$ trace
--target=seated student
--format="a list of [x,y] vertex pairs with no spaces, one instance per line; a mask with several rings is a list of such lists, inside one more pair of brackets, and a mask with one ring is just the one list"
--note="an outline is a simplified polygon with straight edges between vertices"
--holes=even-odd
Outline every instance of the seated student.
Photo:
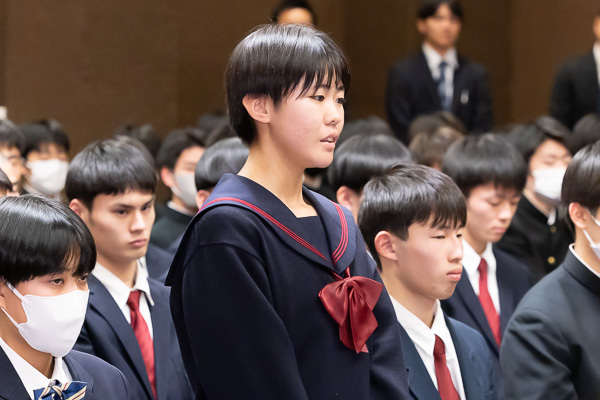
[[600,113],[595,112],[586,115],[579,120],[574,127],[570,139],[570,146],[571,154],[576,154],[581,149],[600,140]]
[[562,186],[562,202],[566,206],[575,231],[575,243],[571,245],[564,261],[559,267],[536,284],[523,298],[507,327],[500,351],[500,357],[508,399],[565,399],[596,400],[600,392],[600,348],[598,337],[600,326],[600,245],[600,142],[586,147],[577,153],[567,169]]
[[461,136],[467,135],[468,132],[462,122],[455,116],[451,113],[446,111],[437,111],[432,113],[421,115],[415,118],[410,124],[408,128],[408,136],[409,142],[412,142],[416,136],[424,132],[430,134],[437,131],[438,129],[443,127],[451,129]]
[[301,24],[316,26],[316,15],[309,3],[305,0],[283,0],[276,8],[273,13],[271,20],[278,24]]
[[462,243],[461,234],[467,218],[464,197],[449,177],[431,168],[414,164],[396,165],[383,175],[375,177],[365,186],[364,196],[359,215],[359,225],[391,297],[398,321],[401,327],[401,338],[404,358],[408,372],[408,385],[413,399],[431,400],[436,399],[494,399],[494,381],[495,371],[491,355],[481,334],[462,323],[445,316],[439,301],[451,296],[461,276]]
[[419,164],[431,167],[438,170],[442,169],[442,161],[446,152],[451,145],[463,138],[463,134],[450,127],[442,126],[431,132],[419,132],[409,144],[409,149],[413,155],[413,159]]
[[21,154],[24,144],[24,138],[22,133],[19,128],[10,121],[0,119],[0,168],[6,173],[13,185],[12,193],[18,195],[21,191],[21,179],[26,171]]
[[371,136],[367,135],[356,135],[343,142],[335,151],[333,161],[328,170],[329,180],[336,193],[337,202],[350,210],[356,222],[362,196],[363,187],[372,177],[385,171],[394,164],[405,161],[411,161],[411,154],[405,146],[394,137],[382,135]]
[[571,159],[569,148],[569,132],[560,122],[550,117],[540,117],[532,124],[517,127],[507,137],[522,155],[528,168],[528,174],[525,187],[516,212],[508,229],[498,244],[499,248],[521,260],[529,269],[534,281],[538,280],[557,267],[564,259],[573,236],[564,220],[564,210],[559,206],[561,185],[565,171]]
[[[166,281],[171,287],[171,307],[186,368],[197,398],[241,399],[329,399],[334,397],[360,399],[407,399],[406,372],[392,306],[349,211],[302,186],[303,173],[306,168],[324,168],[332,161],[335,144],[343,127],[345,91],[350,82],[350,69],[344,54],[329,36],[308,26],[271,24],[258,27],[237,45],[230,58],[225,74],[227,98],[232,125],[237,134],[249,147],[248,159],[238,175],[225,174],[186,231]],[[356,301],[348,305],[352,292]]]
[[[129,399],[128,384],[123,374],[114,367],[95,357],[72,350],[84,320],[89,295],[87,278],[94,265],[96,257],[93,238],[83,222],[68,208],[54,201],[32,195],[19,197],[4,197],[0,201],[0,398],[17,400],[34,399]],[[62,390],[64,396],[58,396]]]
[[184,370],[168,303],[169,290],[149,277],[143,262],[154,217],[153,203],[157,178],[152,157],[142,144],[132,139],[123,137],[95,142],[89,145],[73,159],[67,177],[66,192],[72,209],[81,217],[92,233],[97,252],[97,264],[88,282],[91,294],[85,322],[75,348],[99,357],[120,369],[128,379],[133,399],[191,399],[192,395]]
[[0,168],[0,198],[3,197],[7,196],[8,194],[12,193],[12,189],[13,187],[12,183],[6,174]]
[[161,144],[161,140],[153,125],[146,123],[147,124],[135,125],[127,124],[117,127],[113,134],[114,138],[117,138],[121,136],[129,137],[137,140],[144,145],[145,148],[150,152],[155,160]]
[[176,238],[182,234],[191,220],[198,210],[195,200],[197,192],[194,182],[194,171],[197,163],[205,149],[204,132],[197,128],[187,128],[171,132],[163,142],[157,156],[157,163],[162,181],[171,190],[171,196],[164,211],[162,216],[153,227],[150,239],[152,244],[164,249],[168,248]]
[[513,257],[497,248],[496,244],[507,229],[516,210],[527,175],[527,168],[520,153],[502,137],[490,134],[469,138],[452,145],[444,157],[442,171],[453,179],[465,197],[467,208],[467,221],[463,234],[463,273],[453,295],[441,303],[446,314],[478,330],[484,337],[499,371],[499,347],[503,332],[517,305],[532,284],[527,267]]
[[57,143],[56,138],[48,127],[44,125],[35,123],[27,123],[19,126],[24,135],[25,142],[22,154],[29,172],[25,175],[25,181],[23,185],[23,193],[40,194],[56,200],[61,200],[62,190],[64,189],[67,171],[69,166],[67,150],[63,147],[64,143]]

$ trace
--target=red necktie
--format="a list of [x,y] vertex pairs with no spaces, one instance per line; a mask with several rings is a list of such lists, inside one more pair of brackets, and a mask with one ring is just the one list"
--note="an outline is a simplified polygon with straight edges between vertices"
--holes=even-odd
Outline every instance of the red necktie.
[[438,384],[438,390],[442,400],[461,400],[454,385],[446,362],[445,347],[444,343],[439,336],[435,335],[434,356],[435,371]]
[[130,309],[131,321],[131,325],[140,347],[141,352],[147,372],[154,396],[156,399],[156,389],[155,364],[153,342],[147,325],[139,309],[139,304],[141,292],[140,290],[135,290],[130,292],[127,304]]
[[488,266],[486,260],[482,258],[478,267],[479,275],[479,299],[484,312],[497,344],[499,347],[501,340],[500,319],[489,293],[487,284],[488,278],[487,270]]

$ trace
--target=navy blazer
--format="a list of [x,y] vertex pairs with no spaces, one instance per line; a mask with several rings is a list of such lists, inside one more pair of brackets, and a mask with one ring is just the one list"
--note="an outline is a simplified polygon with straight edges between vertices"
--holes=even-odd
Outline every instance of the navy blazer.
[[[413,119],[420,115],[430,113],[441,110],[441,101],[424,53],[420,51],[417,55],[399,62],[390,70],[386,92],[386,106],[388,118],[391,126],[396,135],[403,143],[408,144],[408,128]],[[484,67],[458,55],[458,67],[455,71],[453,83],[454,87],[453,94],[452,111],[463,123],[469,132],[479,133],[490,131],[493,121],[491,100],[487,76]]]
[[600,278],[588,269],[569,250],[562,265],[535,285],[522,300],[509,323],[501,346],[500,357],[505,383],[507,399],[564,399],[597,400],[600,395],[600,342],[598,334],[600,330]]
[[174,257],[174,252],[172,253],[150,243],[145,256],[146,264],[149,277],[158,280],[159,282],[164,283],[164,278],[166,275]]
[[[482,336],[478,332],[462,323],[445,316],[446,324],[451,335],[458,358],[466,399],[481,400],[496,399],[495,380],[496,372],[492,357]],[[413,342],[404,328],[400,325],[402,346],[408,377],[408,382],[411,398],[417,400],[442,400]]]
[[[86,382],[87,386],[85,396],[85,400],[102,400],[111,399],[126,400],[131,398],[128,389],[128,382],[122,373],[114,367],[96,357],[76,351],[72,351],[62,360],[64,360],[74,381],[79,381]],[[0,347],[0,399],[5,400],[31,400],[30,394],[28,394],[20,378],[9,359]]]
[[[90,292],[88,308],[83,328],[75,347],[76,349],[99,357],[121,370],[129,382],[133,400],[153,400],[154,398],[138,342],[130,325],[108,291],[92,274],[88,281]],[[190,386],[186,376],[170,313],[168,301],[169,290],[153,279],[148,280],[154,304],[150,309],[153,327],[157,396],[157,400],[184,400],[193,398]]]
[[[299,236],[303,224],[273,193],[247,178],[225,174],[187,230],[167,278],[167,284],[172,285],[171,306],[186,369],[198,399],[330,399],[335,397],[347,399],[407,399],[408,394],[398,326],[390,299],[384,288],[373,311],[379,325],[366,343],[369,353],[357,353],[341,343],[338,325],[328,313],[318,297],[321,289],[349,269],[352,276],[364,276],[381,281],[350,212],[304,187],[303,194],[315,208],[323,225],[326,243],[315,243],[312,235]],[[316,249],[329,249],[326,254]]]

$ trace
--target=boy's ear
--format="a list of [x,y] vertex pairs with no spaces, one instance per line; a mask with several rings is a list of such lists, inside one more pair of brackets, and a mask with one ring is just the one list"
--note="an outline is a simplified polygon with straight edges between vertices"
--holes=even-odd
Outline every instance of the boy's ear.
[[338,203],[343,206],[351,210],[353,209],[353,206],[357,206],[357,210],[359,205],[361,196],[347,186],[341,186],[336,192],[336,198]]
[[209,191],[205,190],[199,190],[196,197],[196,204],[199,210],[200,209],[201,209],[203,204],[210,195],[211,194]]
[[73,199],[69,204],[69,208],[73,211],[85,222],[86,222],[88,217],[89,211],[85,205],[83,205],[79,199]]
[[160,169],[160,177],[164,184],[169,188],[174,185],[174,177],[173,173],[170,169],[165,166]]
[[588,214],[587,208],[583,207],[580,203],[570,203],[568,209],[569,215],[573,223],[577,228],[582,229],[586,229],[586,223],[589,217],[589,212]]
[[392,236],[390,232],[384,231],[380,231],[376,236],[374,240],[374,244],[376,251],[380,258],[383,258],[391,260],[398,260],[398,255],[393,245],[392,240]]
[[419,33],[425,35],[426,33],[426,23],[424,19],[417,19],[416,23],[416,27]]
[[267,96],[261,96],[247,95],[243,98],[242,102],[244,106],[251,118],[257,122],[264,123],[270,123],[270,116],[269,111],[267,106],[268,98]]

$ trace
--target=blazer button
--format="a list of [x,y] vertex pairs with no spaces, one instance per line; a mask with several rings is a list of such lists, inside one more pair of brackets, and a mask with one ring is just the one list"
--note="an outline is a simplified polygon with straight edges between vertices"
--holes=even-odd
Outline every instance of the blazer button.
[[549,256],[547,260],[550,265],[554,265],[556,261],[554,257],[553,256]]
[[551,226],[550,228],[550,232],[553,233],[557,232],[556,231],[556,226]]

